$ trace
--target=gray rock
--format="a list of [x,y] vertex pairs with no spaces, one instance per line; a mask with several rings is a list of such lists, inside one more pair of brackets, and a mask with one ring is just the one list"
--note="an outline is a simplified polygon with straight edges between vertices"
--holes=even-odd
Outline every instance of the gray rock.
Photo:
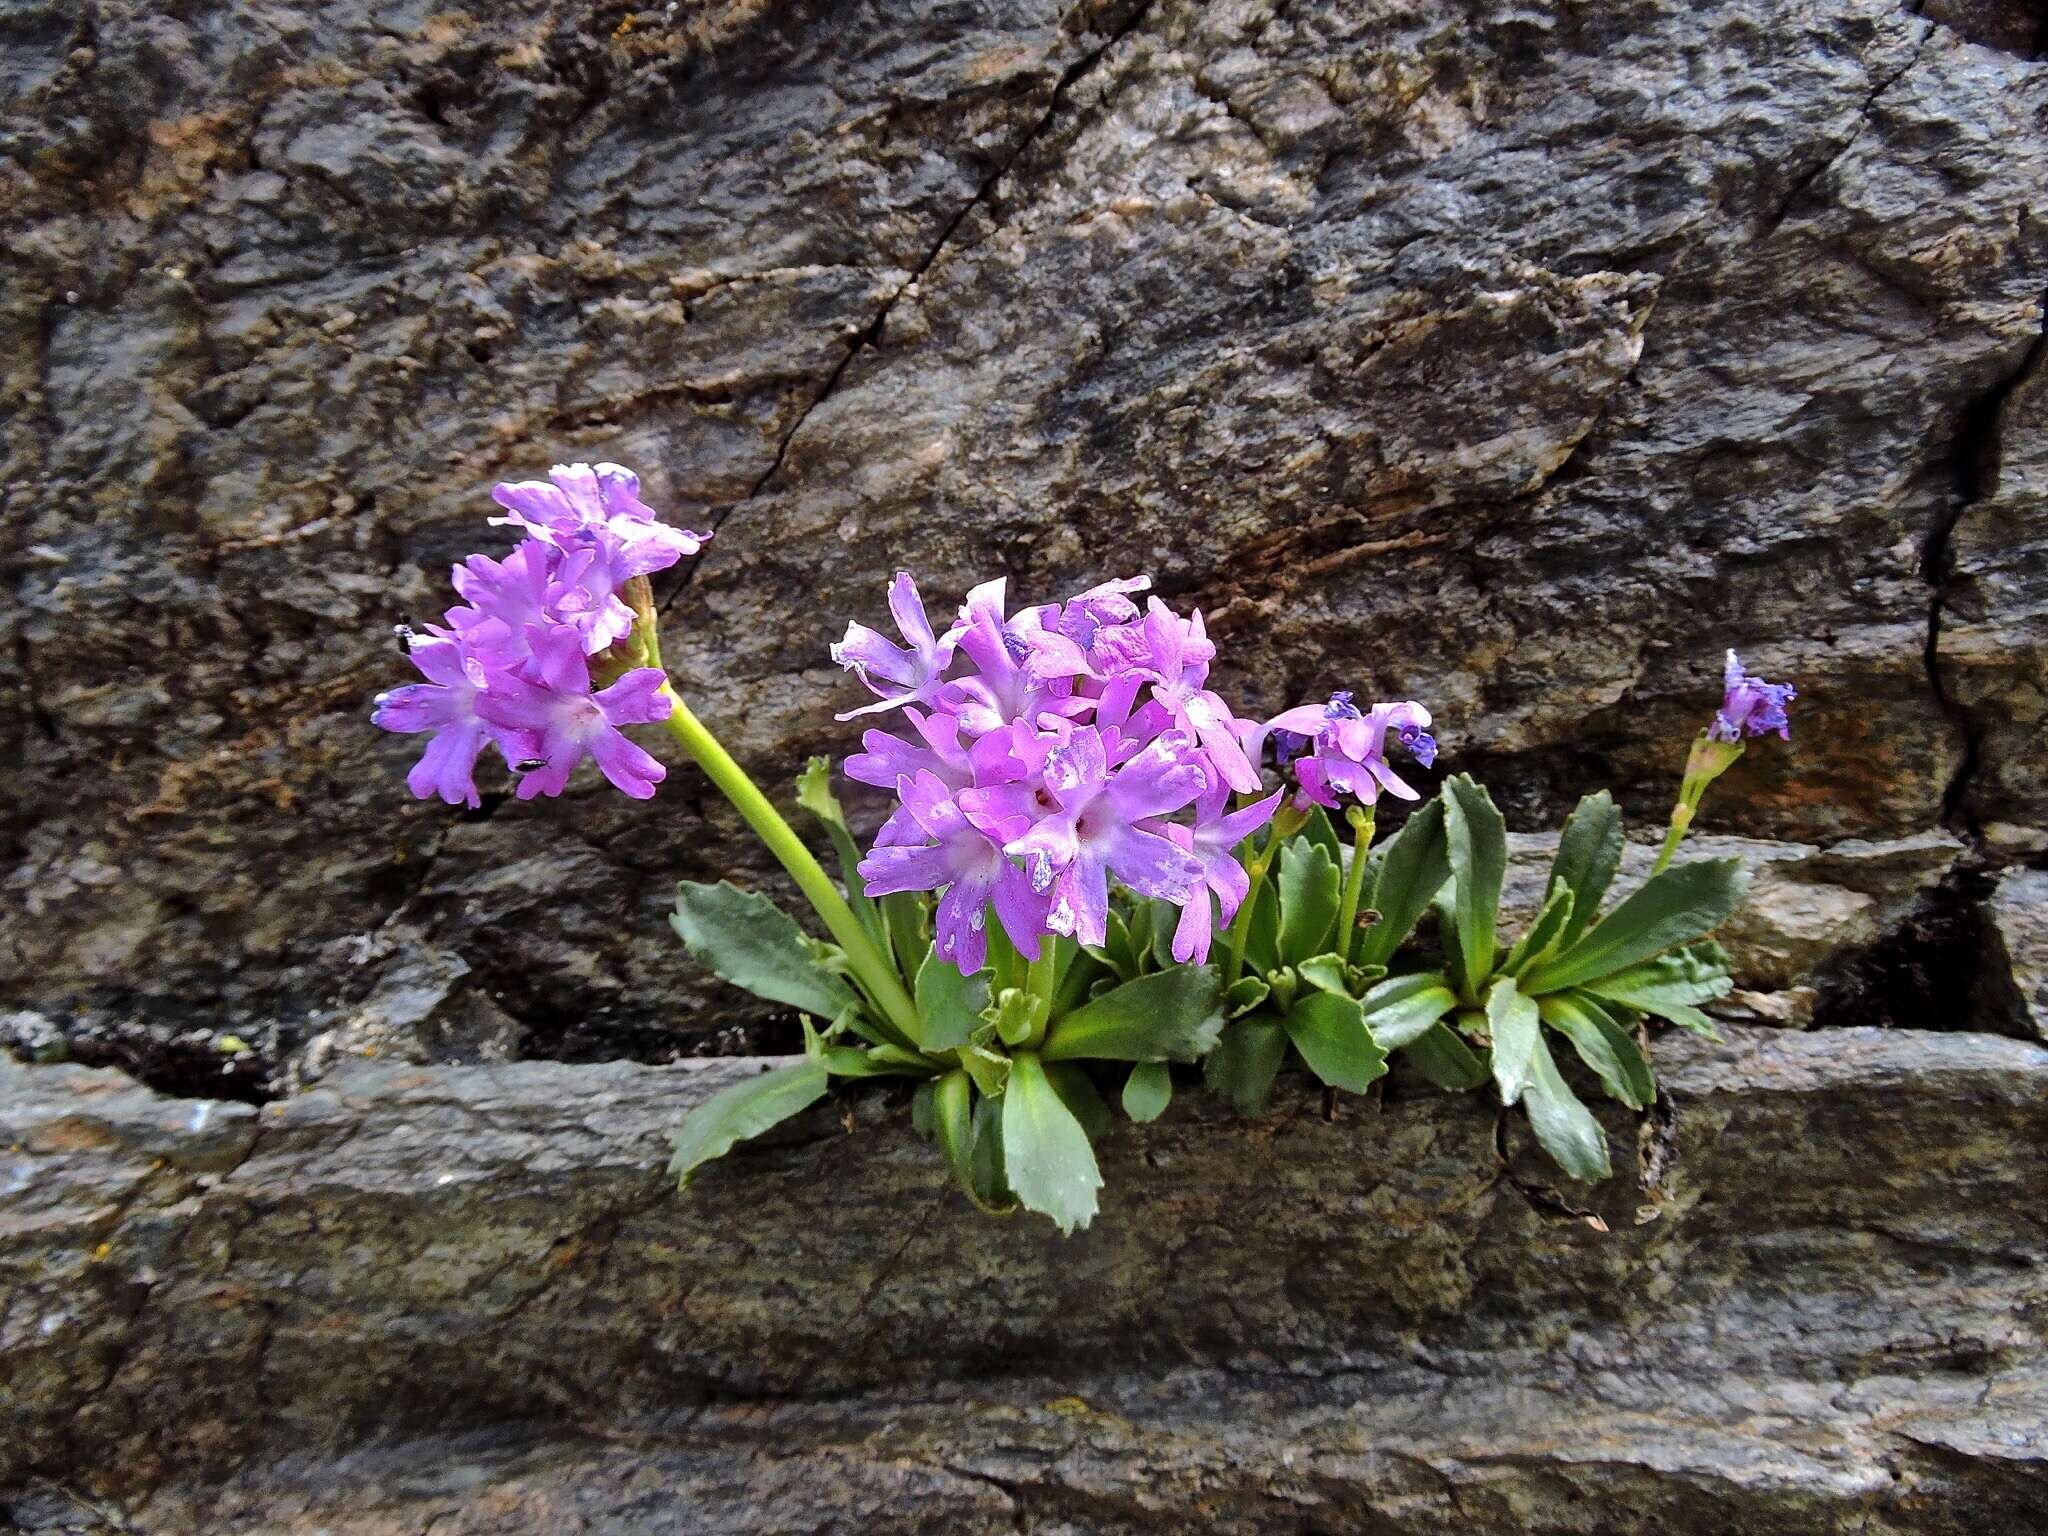
[[1983,968],[1987,986],[1999,989],[2006,1004],[2032,1037],[2048,1042],[2048,871],[2021,868],[2003,875],[1989,904],[1991,951]]
[[2047,1508],[2042,1266],[2048,1050],[1968,1033],[1733,1030],[1725,1045],[1660,1041],[1668,1114],[1607,1117],[1623,1174],[1607,1187],[1559,1191],[1515,1118],[1500,1126],[1484,1101],[1399,1087],[1381,1107],[1290,1088],[1268,1119],[1240,1123],[1191,1094],[1158,1126],[1116,1129],[1102,1146],[1108,1198],[1093,1228],[1064,1242],[1042,1223],[987,1221],[950,1194],[936,1157],[872,1094],[824,1106],[707,1172],[680,1198],[659,1174],[663,1132],[692,1101],[757,1066],[352,1065],[296,1099],[254,1110],[165,1100],[104,1071],[0,1064],[1,1382],[13,1435],[0,1449],[0,1486],[33,1478],[170,1530],[533,1529],[761,1531],[852,1523],[871,1529],[1300,1530],[1557,1527],[1590,1513],[1624,1531],[1754,1528],[2024,1531]]
[[[643,809],[582,783],[564,802],[458,814],[403,798],[410,744],[367,729],[367,700],[403,672],[387,629],[440,607],[447,563],[484,541],[487,484],[579,456],[638,464],[657,503],[720,533],[702,565],[665,586],[679,678],[744,760],[777,785],[809,751],[846,749],[824,645],[909,562],[941,601],[999,569],[1034,597],[1132,569],[1209,612],[1228,693],[1259,712],[1339,686],[1425,699],[1442,719],[1446,766],[1484,773],[1526,831],[1608,782],[1638,817],[1660,818],[1727,644],[1803,688],[1795,744],[1760,743],[1709,803],[1709,829],[1817,846],[1913,840],[1955,818],[2018,850],[2042,838],[2039,378],[2048,88],[2019,7],[1996,0],[1819,0],[1492,7],[1016,1],[873,16],[836,6],[563,10],[527,0],[465,10],[263,0],[203,14],[138,0],[30,0],[0,27],[0,570],[0,831],[6,842],[0,996],[147,1063],[199,1029],[256,1042],[266,1083],[315,1035],[397,1028],[419,966],[462,965],[485,1024],[538,1053],[672,1055],[729,1022],[658,921],[674,877],[764,872],[692,771]],[[379,935],[406,934],[373,970],[349,960]]]

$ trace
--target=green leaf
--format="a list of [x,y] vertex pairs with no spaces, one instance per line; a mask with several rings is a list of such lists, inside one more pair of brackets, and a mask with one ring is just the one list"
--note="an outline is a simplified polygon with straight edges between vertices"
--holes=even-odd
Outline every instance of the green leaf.
[[1458,935],[1458,975],[1464,995],[1478,997],[1494,967],[1496,948],[1495,924],[1506,864],[1505,821],[1485,791],[1469,774],[1449,778],[1442,790],[1449,861],[1456,886],[1454,910]]
[[1363,1093],[1372,1081],[1386,1073],[1386,1054],[1366,1029],[1361,1004],[1351,997],[1315,990],[1302,999],[1286,1016],[1286,1029],[1290,1040],[1312,1072],[1327,1085],[1355,1093]]
[[1011,1066],[1011,1057],[988,1048],[983,1043],[978,1042],[960,1049],[958,1059],[962,1068],[967,1071],[977,1089],[984,1097],[992,1100],[1001,1098],[1005,1091]]
[[1225,991],[1223,1003],[1226,1019],[1237,1018],[1263,1003],[1272,991],[1269,985],[1261,976],[1245,975]]
[[1319,806],[1311,809],[1297,837],[1323,849],[1340,868],[1343,862],[1345,841],[1341,839],[1325,809]]
[[915,1002],[922,1026],[924,1049],[932,1052],[966,1045],[981,1021],[980,1016],[989,1005],[991,973],[986,970],[964,977],[953,963],[933,951],[928,953],[915,978]]
[[1443,969],[1453,980],[1454,987],[1460,986],[1464,968],[1457,926],[1456,887],[1453,883],[1445,886],[1435,899],[1434,906],[1438,916],[1439,937],[1443,953]]
[[1441,973],[1430,972],[1391,978],[1371,988],[1362,999],[1366,1026],[1383,1049],[1392,1050],[1410,1045],[1456,1006],[1457,1000]]
[[859,854],[845,821],[843,809],[830,788],[830,763],[827,757],[813,756],[796,779],[797,803],[823,824],[834,847],[848,903],[876,946],[885,947],[887,938],[883,917],[867,893],[858,873]]
[[1672,868],[1651,878],[1560,954],[1532,968],[1525,980],[1529,993],[1547,993],[1609,977],[1669,949],[1705,935],[1731,914],[1745,896],[1750,879],[1738,859],[1705,860]]
[[790,1006],[824,1019],[834,1019],[847,1009],[860,1007],[860,1000],[841,978],[821,968],[798,925],[767,898],[725,882],[715,885],[681,882],[670,924],[697,960],[720,977],[763,998]]
[[894,956],[900,975],[913,979],[921,970],[924,957],[930,951],[931,941],[926,900],[919,892],[899,892],[880,898],[880,908],[889,939],[889,952]]
[[1553,888],[1533,923],[1511,949],[1500,967],[1505,974],[1518,975],[1530,965],[1546,958],[1560,945],[1562,935],[1569,923],[1575,906],[1574,893],[1567,887],[1560,885]]
[[1179,918],[1179,909],[1164,901],[1154,898],[1149,903],[1152,910],[1151,933],[1151,948],[1146,967],[1147,971],[1168,969],[1176,964],[1171,953],[1173,940]]
[[1329,953],[1303,960],[1296,968],[1298,974],[1314,988],[1343,997],[1353,996],[1349,973],[1350,969],[1340,955]]
[[667,1171],[685,1189],[698,1166],[724,1155],[737,1142],[751,1138],[802,1112],[825,1095],[829,1082],[827,1070],[820,1062],[808,1061],[775,1069],[718,1091],[689,1112],[670,1138],[673,1153]]
[[1521,994],[1512,978],[1503,977],[1494,982],[1487,995],[1486,1019],[1492,1043],[1492,1072],[1504,1105],[1515,1104],[1527,1086],[1535,1051],[1540,1048],[1539,1008],[1534,1000]]
[[936,1091],[939,1079],[929,1079],[919,1085],[913,1094],[912,1107],[912,1122],[915,1133],[923,1140],[932,1141],[936,1136]]
[[1170,1104],[1173,1090],[1170,1068],[1165,1063],[1139,1063],[1133,1066],[1121,1094],[1121,1103],[1128,1117],[1136,1123],[1148,1123],[1157,1119]]
[[997,1035],[1006,1046],[1016,1047],[1026,1042],[1045,1018],[1045,1000],[1022,988],[1006,988],[998,993],[983,1017],[994,1024]]
[[1087,1133],[1051,1082],[1036,1054],[1025,1052],[1014,1057],[1002,1113],[1002,1144],[1007,1182],[1021,1204],[1052,1219],[1064,1235],[1087,1226],[1094,1217],[1102,1181]]
[[1712,1020],[1692,1005],[1724,996],[1732,986],[1726,954],[1719,944],[1709,941],[1678,948],[1653,959],[1584,984],[1581,990],[1597,998],[1661,1017],[1715,1040],[1721,1037]]
[[1469,1091],[1486,1082],[1489,1074],[1486,1064],[1448,1024],[1439,1022],[1425,1030],[1405,1049],[1406,1056],[1434,1086],[1449,1091]]
[[1337,864],[1324,849],[1299,836],[1283,846],[1278,876],[1280,925],[1278,944],[1279,961],[1292,964],[1325,951],[1340,903],[1341,877]]
[[1553,863],[1546,895],[1552,894],[1561,883],[1575,896],[1572,911],[1559,939],[1560,947],[1569,946],[1591,925],[1621,863],[1623,851],[1622,819],[1609,791],[1603,790],[1583,798],[1565,823]]
[[1136,978],[1141,969],[1140,953],[1131,921],[1120,908],[1112,906],[1106,918],[1104,944],[1091,952],[1114,973],[1119,981],[1129,981]]
[[1442,801],[1433,800],[1410,815],[1398,833],[1381,846],[1377,878],[1365,898],[1366,905],[1379,914],[1379,920],[1361,934],[1356,958],[1360,965],[1385,964],[1410,933],[1448,877],[1449,868]]
[[1123,983],[1055,1022],[1046,1037],[1043,1053],[1047,1060],[1193,1061],[1214,1046],[1223,1024],[1220,977],[1214,966],[1179,966]]
[[958,1186],[973,1202],[981,1203],[983,1194],[976,1180],[973,1159],[974,1130],[972,1082],[963,1070],[955,1070],[938,1079],[933,1092],[932,1115],[937,1141]]
[[1597,1075],[1612,1097],[1633,1109],[1641,1109],[1655,1099],[1654,1081],[1648,1064],[1634,1038],[1590,997],[1577,992],[1547,995],[1538,1002],[1543,1021],[1571,1042],[1581,1058]]
[[1068,1062],[1046,1062],[1045,1074],[1092,1142],[1107,1132],[1113,1123],[1111,1111],[1090,1076],[1079,1064]]
[[1286,1029],[1279,1018],[1267,1011],[1246,1016],[1227,1025],[1216,1048],[1203,1060],[1205,1086],[1227,1099],[1240,1115],[1257,1115],[1265,1110],[1289,1044]]
[[1547,1047],[1538,1039],[1530,1065],[1530,1075],[1522,1097],[1536,1138],[1550,1156],[1572,1178],[1592,1183],[1609,1177],[1611,1170],[1605,1134],[1595,1117],[1564,1082]]
[[1058,1018],[1078,1007],[1088,996],[1095,983],[1106,978],[1113,979],[1113,975],[1092,952],[1084,950],[1070,938],[1058,937],[1040,942],[1052,942],[1060,947],[1062,955],[1056,970],[1057,978],[1051,1004],[1051,1017]]
[[1015,1211],[1016,1203],[1007,1181],[1002,1124],[1002,1100],[980,1097],[974,1104],[972,1169],[975,1190],[982,1209],[992,1214],[1005,1215]]
[[1252,911],[1247,933],[1246,959],[1251,968],[1262,972],[1274,970],[1279,965],[1279,900],[1274,880],[1268,879],[1261,884],[1252,902]]

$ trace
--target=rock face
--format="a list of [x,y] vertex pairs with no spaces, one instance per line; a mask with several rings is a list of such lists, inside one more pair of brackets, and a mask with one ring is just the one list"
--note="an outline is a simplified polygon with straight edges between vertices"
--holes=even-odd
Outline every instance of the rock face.
[[219,1031],[254,1047],[235,1090],[258,1095],[309,1036],[419,1031],[463,1055],[648,1056],[708,1046],[704,988],[657,921],[669,882],[750,861],[696,775],[679,771],[650,810],[598,791],[462,816],[402,796],[409,744],[366,727],[367,700],[402,672],[388,626],[437,611],[449,561],[483,542],[488,483],[570,457],[631,461],[678,518],[720,530],[707,556],[664,588],[679,679],[744,760],[781,782],[805,753],[849,745],[825,645],[907,563],[943,598],[998,570],[1033,597],[1139,568],[1211,618],[1229,691],[1252,712],[1342,685],[1431,703],[1451,766],[1480,770],[1530,831],[1599,782],[1658,820],[1726,644],[1802,686],[1797,745],[1753,752],[1709,805],[1719,827],[1815,845],[1982,829],[2005,855],[2043,847],[2042,293],[2048,288],[2048,82],[2032,8],[2004,0],[1507,6],[1003,0],[878,17],[836,6],[397,6],[276,0],[194,9],[118,0],[29,0],[0,20],[1,454],[0,752],[8,898],[28,918],[0,932],[0,1001],[33,1017],[13,1031],[191,1088],[217,1076]]
[[1371,1531],[1572,1529],[1591,1510],[1604,1530],[2025,1531],[2048,1512],[2048,1288],[2048,1050],[1972,1033],[1737,1030],[1723,1047],[1665,1041],[1665,1110],[1646,1122],[1610,1121],[1624,1176],[1593,1193],[1554,1191],[1518,1120],[1401,1082],[1379,1108],[1295,1090],[1266,1121],[1234,1122],[1194,1095],[1157,1127],[1123,1127],[1104,1144],[1107,1203],[1091,1230],[1063,1242],[1041,1223],[987,1221],[949,1194],[937,1158],[869,1096],[818,1109],[674,1195],[657,1173],[661,1132],[686,1105],[754,1064],[351,1068],[298,1098],[262,1109],[163,1099],[107,1071],[0,1065],[0,1264],[10,1300],[0,1331],[8,1422],[0,1478],[41,1489],[30,1511],[113,1500],[162,1531],[489,1531],[1072,1530]]

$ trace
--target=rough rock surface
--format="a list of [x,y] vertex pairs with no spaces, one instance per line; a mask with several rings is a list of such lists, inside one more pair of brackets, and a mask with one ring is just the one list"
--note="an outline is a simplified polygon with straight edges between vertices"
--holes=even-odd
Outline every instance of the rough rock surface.
[[[2004,854],[2048,847],[2041,761],[2047,597],[2040,341],[2048,276],[2048,84],[2034,7],[1998,0],[1452,5],[1083,0],[902,8],[517,1],[463,11],[416,4],[23,0],[0,17],[0,569],[0,882],[24,920],[0,927],[0,998],[80,1056],[255,1097],[309,1036],[424,1035],[479,1052],[585,1058],[709,1048],[702,987],[657,921],[669,881],[744,859],[695,774],[679,772],[650,810],[599,792],[464,816],[402,798],[409,745],[366,728],[366,700],[401,671],[387,627],[435,610],[448,562],[483,538],[488,482],[573,456],[635,462],[661,502],[720,537],[665,589],[680,678],[744,759],[780,781],[808,751],[845,748],[824,644],[906,562],[940,595],[1000,568],[1032,595],[1135,568],[1208,611],[1244,707],[1268,709],[1336,684],[1427,699],[1444,722],[1445,765],[1480,769],[1532,831],[1589,783],[1613,782],[1640,817],[1661,818],[1683,739],[1710,705],[1723,644],[1803,688],[1797,746],[1753,752],[1709,805],[1713,825],[1813,845],[1981,829]],[[218,1032],[254,1047],[222,1074]]]
[[2,1485],[29,1487],[17,1520],[100,1504],[164,1530],[491,1531],[1061,1530],[1386,1531],[1469,1529],[1753,1530],[2024,1531],[2048,1512],[2047,1049],[1983,1034],[1737,1029],[1725,1045],[1663,1041],[1667,1109],[1646,1121],[1609,1119],[1623,1176],[1599,1190],[1555,1190],[1517,1120],[1412,1086],[1330,1116],[1319,1093],[1290,1092],[1268,1120],[1239,1123],[1192,1096],[1159,1126],[1118,1129],[1105,1144],[1106,1206],[1092,1229],[1064,1242],[1039,1222],[990,1223],[949,1194],[936,1157],[868,1097],[819,1109],[675,1195],[657,1173],[662,1131],[684,1105],[754,1064],[350,1068],[312,1092],[265,1108],[164,1099],[107,1071],[0,1065],[0,1204]]

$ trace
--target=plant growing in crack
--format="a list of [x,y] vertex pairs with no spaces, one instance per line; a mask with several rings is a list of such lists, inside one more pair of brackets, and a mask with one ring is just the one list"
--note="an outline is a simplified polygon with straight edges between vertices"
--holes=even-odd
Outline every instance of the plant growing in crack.
[[[819,758],[797,780],[797,803],[819,823],[840,867],[836,882],[770,800],[680,699],[664,671],[648,576],[698,552],[708,537],[668,527],[642,502],[632,473],[607,464],[556,466],[549,481],[499,485],[493,495],[525,537],[503,561],[473,555],[454,571],[460,604],[402,644],[425,680],[379,696],[376,724],[430,737],[407,782],[417,796],[476,806],[475,763],[493,745],[517,776],[519,798],[559,795],[586,757],[625,795],[647,799],[668,771],[622,728],[662,723],[789,872],[825,931],[818,939],[764,897],[727,884],[681,883],[670,922],[690,953],[715,974],[803,1017],[804,1057],[722,1090],[688,1114],[675,1134],[671,1172],[684,1185],[700,1166],[817,1103],[835,1078],[914,1082],[912,1120],[981,1210],[1034,1210],[1069,1232],[1093,1220],[1102,1181],[1093,1146],[1115,1118],[1155,1120],[1172,1101],[1175,1066],[1201,1066],[1203,1083],[1247,1115],[1260,1113],[1290,1059],[1334,1090],[1364,1093],[1399,1051],[1438,1088],[1465,1091],[1491,1079],[1569,1176],[1607,1177],[1606,1134],[1569,1086],[1547,1039],[1562,1037],[1610,1096],[1639,1111],[1655,1098],[1643,1021],[1713,1030],[1699,1006],[1729,989],[1726,956],[1705,937],[1740,903],[1746,881],[1732,859],[1669,867],[1705,791],[1757,733],[1785,730],[1791,689],[1747,677],[1731,653],[1722,711],[1696,744],[1655,873],[1603,913],[1622,855],[1621,819],[1605,792],[1586,798],[1566,824],[1541,911],[1512,944],[1499,939],[1506,825],[1483,788],[1462,774],[1376,842],[1380,798],[1422,801],[1393,765],[1396,754],[1427,768],[1437,756],[1428,710],[1410,700],[1360,707],[1343,691],[1262,722],[1240,718],[1208,682],[1217,652],[1199,613],[1179,614],[1141,576],[1105,582],[1062,602],[1010,611],[1003,579],[974,587],[949,626],[934,626],[912,576],[899,572],[887,594],[899,639],[853,623],[831,652],[876,698],[838,718],[889,716],[843,764],[848,779],[890,792],[895,804],[863,852]],[[1417,937],[1434,908],[1435,946]]]

